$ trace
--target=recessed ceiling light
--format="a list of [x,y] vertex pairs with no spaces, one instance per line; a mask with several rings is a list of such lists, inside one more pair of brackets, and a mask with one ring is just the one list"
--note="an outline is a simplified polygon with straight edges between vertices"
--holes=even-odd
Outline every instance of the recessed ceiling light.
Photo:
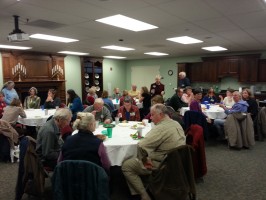
[[77,55],[89,55],[89,53],[76,52],[70,51],[59,51],[61,52],[57,52],[60,53],[64,54]]
[[204,47],[200,48],[208,51],[222,51],[229,50],[223,47],[217,46],[211,46],[209,47]]
[[104,46],[100,48],[109,49],[123,51],[127,51],[134,50],[136,49],[126,47],[112,45],[108,46]]
[[170,54],[158,52],[147,52],[143,54],[158,56],[163,56],[168,55]]
[[60,42],[68,43],[73,42],[79,41],[79,40],[68,38],[56,36],[41,34],[32,34],[34,35],[30,35],[30,38],[40,39],[53,41]]
[[183,44],[191,44],[198,43],[202,43],[203,41],[187,36],[180,36],[182,37],[167,38],[167,40]]
[[102,57],[107,58],[120,59],[125,59],[127,57],[114,56],[104,56]]
[[158,27],[141,21],[131,18],[119,14],[117,15],[116,15],[100,19],[95,20],[98,22],[99,22],[125,29],[137,32],[140,31],[148,30],[158,28]]
[[23,50],[32,49],[32,47],[27,47],[19,46],[5,45],[0,45],[0,48],[8,49],[12,49]]

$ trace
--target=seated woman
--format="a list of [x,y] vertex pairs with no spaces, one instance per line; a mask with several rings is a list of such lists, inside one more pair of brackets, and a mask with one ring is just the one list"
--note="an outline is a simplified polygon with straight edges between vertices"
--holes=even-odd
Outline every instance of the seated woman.
[[150,112],[151,102],[151,97],[149,93],[148,88],[146,86],[142,86],[144,87],[141,87],[140,96],[139,102],[142,103],[143,103],[143,107],[140,110],[141,119],[142,119]]
[[122,95],[121,94],[119,90],[119,88],[114,88],[114,92],[112,96],[112,99],[120,99]]
[[67,138],[62,148],[61,155],[59,160],[84,160],[92,162],[102,167],[107,171],[109,170],[110,166],[110,162],[107,155],[105,147],[102,141],[96,137],[93,133],[96,127],[94,115],[90,113],[86,112],[77,112],[77,118],[73,125],[73,129],[78,129],[78,133]]
[[189,105],[193,99],[194,97],[192,90],[192,87],[188,86],[187,86],[184,91],[183,96],[182,94],[181,100]]
[[249,106],[247,110],[247,112],[251,114],[251,117],[253,121],[255,120],[258,114],[258,105],[256,101],[252,95],[251,91],[249,91],[251,90],[246,88],[242,90],[242,100],[243,100],[247,102]]
[[189,106],[190,110],[192,111],[196,111],[201,113],[205,116],[208,123],[212,123],[211,119],[205,115],[202,111],[201,104],[202,94],[201,90],[196,89],[195,91],[194,89],[193,95],[194,93],[194,98],[191,102]]
[[70,89],[68,90],[67,91],[67,107],[71,110],[72,114],[72,121],[74,121],[76,119],[77,113],[83,111],[83,107],[80,97],[76,94],[74,90]]
[[128,96],[127,95],[124,99],[124,105],[119,108],[118,113],[118,117],[121,118],[123,119],[121,120],[132,121],[140,121],[140,113],[138,107],[134,105],[132,105],[132,97]]
[[[160,95],[155,95],[151,100],[151,106],[152,106],[158,103],[163,104],[164,104],[164,100],[162,96]],[[149,112],[144,118],[144,119],[148,119],[150,122],[151,118],[151,113]]]
[[26,118],[26,114],[22,107],[21,101],[18,99],[14,98],[9,106],[8,106],[4,108],[4,112],[2,118],[2,120],[4,120],[8,122],[13,126],[15,126],[19,116],[23,118]]
[[[120,107],[123,106],[125,97],[128,96],[129,96],[129,94],[127,90],[123,90],[122,97],[120,99]],[[135,100],[131,97],[132,103],[133,105],[137,105],[136,104]]]
[[220,100],[221,98],[221,103],[222,103],[228,108],[232,108],[232,107],[235,103],[234,99],[233,98],[233,94],[234,90],[229,88],[228,88],[226,92],[226,96],[224,99],[222,95],[219,95]]
[[115,110],[114,105],[112,101],[112,99],[111,101],[108,97],[108,91],[104,90],[102,94],[102,100],[104,101],[104,105],[105,104],[111,109],[110,112],[113,112]]
[[93,105],[95,100],[95,90],[92,88],[91,87],[88,91],[87,98],[86,96],[85,104],[91,106],[89,105]]
[[0,120],[2,117],[4,109],[6,106],[6,104],[4,100],[4,93],[0,91]]
[[24,109],[36,109],[40,108],[40,101],[41,101],[40,97],[37,96],[37,89],[35,87],[31,87],[29,90],[29,96],[26,97],[24,101]]
[[204,103],[204,102],[208,102],[208,104],[213,104],[218,103],[218,100],[216,96],[213,88],[210,88],[208,91],[208,92],[203,98],[201,102]]
[[48,91],[48,95],[46,100],[44,104],[44,108],[47,109],[53,109],[57,107],[57,106],[60,107],[61,101],[59,97],[56,97],[56,90],[54,89],[49,89]]

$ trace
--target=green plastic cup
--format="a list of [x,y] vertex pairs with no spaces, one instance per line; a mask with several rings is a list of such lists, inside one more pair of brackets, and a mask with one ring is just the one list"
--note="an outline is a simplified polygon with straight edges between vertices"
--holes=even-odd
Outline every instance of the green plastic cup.
[[114,128],[107,128],[107,132],[108,138],[112,138],[112,129]]

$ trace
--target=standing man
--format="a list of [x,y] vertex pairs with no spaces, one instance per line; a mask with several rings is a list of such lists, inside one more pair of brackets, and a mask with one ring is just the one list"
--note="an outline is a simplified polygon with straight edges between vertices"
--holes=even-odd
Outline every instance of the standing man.
[[71,111],[67,108],[59,108],[55,113],[52,119],[51,119],[44,124],[40,129],[37,136],[36,147],[36,152],[42,162],[44,166],[51,167],[49,168],[54,169],[57,163],[57,161],[61,147],[62,143],[60,139],[60,129],[62,129],[68,125],[69,125],[70,121],[71,121],[72,115]]
[[169,106],[170,106],[176,111],[177,111],[181,108],[183,107],[187,107],[188,105],[188,104],[182,101],[183,89],[181,88],[177,88],[176,90],[176,94],[174,94],[171,98],[169,102]]
[[167,114],[167,109],[165,105],[161,104],[156,104],[151,107],[151,118],[156,126],[150,130],[142,140],[138,144],[138,153],[137,158],[132,158],[125,161],[122,166],[122,170],[124,175],[126,179],[132,195],[141,195],[141,200],[150,200],[150,198],[146,191],[144,186],[141,180],[140,175],[149,175],[153,172],[150,170],[158,168],[163,159],[168,152],[173,149],[177,147],[185,144],[185,137],[184,132],[182,128],[179,123],[169,118]]
[[151,98],[152,97],[156,96],[154,95],[159,95],[163,96],[165,92],[164,91],[165,87],[164,89],[164,84],[161,83],[161,76],[159,75],[158,74],[155,78],[155,83],[151,84],[150,89]]
[[190,80],[186,77],[186,73],[182,71],[182,72],[179,73],[178,87],[185,88],[186,86],[190,86]]

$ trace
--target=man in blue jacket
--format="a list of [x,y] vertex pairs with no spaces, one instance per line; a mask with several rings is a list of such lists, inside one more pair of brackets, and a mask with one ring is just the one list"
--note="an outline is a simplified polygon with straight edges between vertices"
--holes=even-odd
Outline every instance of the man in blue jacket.
[[[228,115],[234,113],[239,113],[244,112],[246,113],[249,106],[247,102],[242,100],[240,92],[236,91],[233,94],[233,99],[235,102],[235,104],[231,107],[233,108],[228,109],[225,105],[221,104],[220,107],[221,107],[225,110],[224,112]],[[220,138],[224,138],[223,128],[225,120],[226,119],[215,119],[214,122],[214,126],[216,127]]]

